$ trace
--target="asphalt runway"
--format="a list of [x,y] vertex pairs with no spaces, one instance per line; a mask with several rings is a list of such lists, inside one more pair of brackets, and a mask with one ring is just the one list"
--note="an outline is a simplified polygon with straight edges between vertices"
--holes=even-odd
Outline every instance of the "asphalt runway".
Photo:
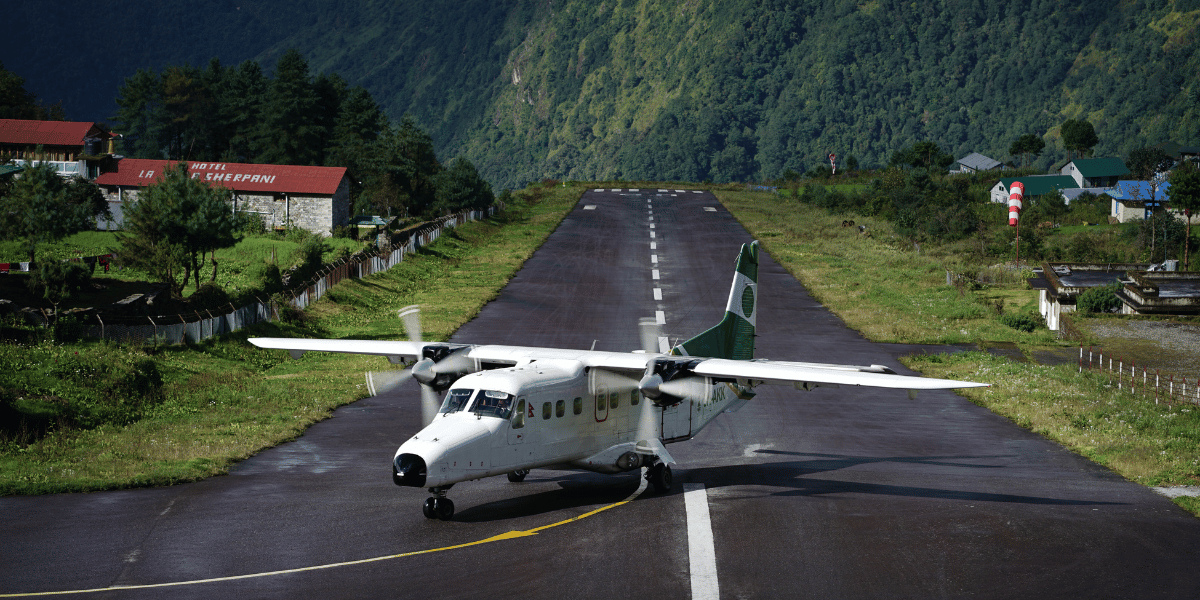
[[[913,401],[902,391],[824,387],[811,392],[767,386],[740,412],[720,416],[692,441],[668,446],[677,461],[672,494],[638,494],[639,476],[536,470],[520,485],[501,477],[459,484],[449,492],[458,509],[450,523],[425,519],[420,511],[425,491],[393,485],[388,465],[394,450],[419,427],[419,394],[414,384],[343,408],[295,441],[259,454],[218,478],[170,488],[0,499],[0,594],[164,585],[83,593],[87,598],[385,598],[536,598],[693,597],[823,598],[1195,598],[1200,591],[1200,521],[1163,499],[949,392],[923,392]],[[627,350],[639,348],[637,320],[662,311],[671,343],[717,323],[727,297],[737,249],[751,238],[711,195],[689,191],[590,191],[499,296],[453,337],[458,342]],[[802,286],[763,252],[760,265],[757,356],[774,359],[890,366],[906,374],[889,347],[867,341],[810,298]],[[685,505],[685,489],[705,493],[716,571],[704,588],[694,588],[696,526]]]

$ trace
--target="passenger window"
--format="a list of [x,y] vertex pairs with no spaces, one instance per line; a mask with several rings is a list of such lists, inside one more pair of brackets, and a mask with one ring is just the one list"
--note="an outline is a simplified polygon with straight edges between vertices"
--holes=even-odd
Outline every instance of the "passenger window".
[[560,400],[556,401],[556,406],[555,410],[556,414],[555,416],[560,418],[564,416],[565,412],[565,400]]
[[525,409],[526,403],[525,399],[520,399],[518,403],[517,408],[512,421],[512,428],[515,429],[524,427],[525,413]]
[[614,409],[618,408],[619,404],[619,394],[615,392],[609,394],[609,405],[610,409]]
[[581,415],[583,408],[583,402],[581,397],[576,397],[573,402],[573,413],[576,415]]
[[552,412],[551,406],[552,406],[550,402],[544,402],[542,408],[542,419],[550,419]]
[[630,405],[637,406],[640,402],[640,396],[638,390],[632,390],[630,396]]

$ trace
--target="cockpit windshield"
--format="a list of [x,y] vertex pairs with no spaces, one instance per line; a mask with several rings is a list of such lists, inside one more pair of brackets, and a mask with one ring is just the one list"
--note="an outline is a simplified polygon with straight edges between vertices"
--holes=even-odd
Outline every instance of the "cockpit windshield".
[[470,389],[451,389],[447,395],[443,403],[439,412],[445,414],[458,412],[464,409],[476,390]]
[[472,408],[472,412],[478,415],[485,416],[493,416],[505,419],[510,417],[513,399],[513,395],[502,392],[487,390],[483,390],[478,395]]

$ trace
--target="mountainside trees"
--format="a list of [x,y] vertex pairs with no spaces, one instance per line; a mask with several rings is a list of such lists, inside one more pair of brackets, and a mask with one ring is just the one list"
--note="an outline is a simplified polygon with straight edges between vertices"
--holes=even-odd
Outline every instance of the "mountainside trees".
[[204,70],[186,66],[169,66],[160,73],[142,69],[124,81],[117,99],[119,128],[126,135],[126,152],[137,157],[182,160],[336,166],[347,167],[354,211],[431,216],[491,204],[491,187],[480,178],[474,165],[461,156],[452,167],[453,174],[438,179],[444,168],[439,162],[432,137],[407,115],[394,127],[369,92],[359,86],[351,87],[338,74],[311,75],[307,60],[294,48],[283,55],[269,78],[257,63],[248,61],[233,69],[226,69],[214,58]]
[[[981,0],[972,4],[934,0],[917,9],[899,0],[849,3],[826,0],[599,3],[568,0],[547,4],[526,0],[348,4],[314,0],[302,10],[280,11],[261,6],[211,6],[212,24],[184,20],[190,27],[139,32],[142,49],[115,52],[130,57],[116,77],[129,76],[137,65],[193,64],[215,54],[234,65],[249,57],[270,66],[301,38],[313,74],[339,72],[350,88],[361,84],[372,92],[391,119],[408,113],[429,134],[440,156],[466,156],[494,186],[508,187],[547,177],[705,180],[768,179],[821,166],[827,154],[854,155],[864,167],[884,166],[894,151],[928,139],[958,159],[973,150],[1004,161],[1011,142],[1030,132],[1046,132],[1044,152],[1018,154],[1042,170],[1067,157],[1056,128],[1067,117],[1089,119],[1099,142],[1092,149],[1096,156],[1124,155],[1134,148],[1166,142],[1200,144],[1200,83],[1200,54],[1194,26],[1200,15],[1194,0],[1115,3]],[[89,26],[105,29],[139,16],[169,16],[187,9],[129,0],[100,14],[88,8]],[[227,142],[214,158],[252,160],[258,150]],[[28,39],[42,28],[10,34],[15,47],[39,47]],[[197,159],[202,139],[183,143]],[[49,68],[22,72],[28,77],[61,71]],[[234,126],[229,136],[245,136],[246,127]],[[172,35],[189,39],[189,44],[169,43]],[[252,94],[228,94],[233,99],[256,97]]]

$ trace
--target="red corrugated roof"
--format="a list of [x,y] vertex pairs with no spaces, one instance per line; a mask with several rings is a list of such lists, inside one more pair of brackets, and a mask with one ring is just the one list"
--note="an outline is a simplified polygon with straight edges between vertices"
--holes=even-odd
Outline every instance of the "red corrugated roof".
[[[254,192],[333,195],[347,172],[343,167],[290,166],[257,164],[188,162],[189,173],[195,178],[211,182],[235,191]],[[99,185],[144,187],[158,179],[166,168],[175,161],[124,158],[117,162],[117,170],[100,175],[94,182]]]
[[95,125],[95,122],[70,122],[0,119],[0,143],[53,145],[54,146],[80,146],[84,145],[84,139]]

